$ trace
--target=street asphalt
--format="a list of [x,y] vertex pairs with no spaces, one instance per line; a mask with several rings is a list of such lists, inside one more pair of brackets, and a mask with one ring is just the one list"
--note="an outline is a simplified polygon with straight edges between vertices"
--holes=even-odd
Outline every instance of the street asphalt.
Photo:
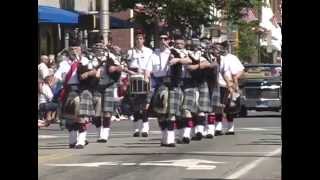
[[96,143],[96,131],[94,126],[91,126],[88,133],[88,139],[90,143],[83,149],[69,149],[68,144],[68,135],[66,130],[60,130],[59,125],[53,124],[46,128],[38,129],[38,180],[45,180],[147,180],[201,180],[244,179],[248,180],[255,179],[261,179],[270,180],[281,179],[281,114],[276,112],[261,112],[249,111],[249,117],[235,119],[235,135],[230,135],[216,136],[212,139],[203,139],[200,141],[193,141],[189,144],[177,144],[177,147],[160,147],[160,133],[156,119],[150,119],[150,136],[146,138],[140,137],[132,137],[132,122],[128,120],[112,123],[111,136],[107,143]]

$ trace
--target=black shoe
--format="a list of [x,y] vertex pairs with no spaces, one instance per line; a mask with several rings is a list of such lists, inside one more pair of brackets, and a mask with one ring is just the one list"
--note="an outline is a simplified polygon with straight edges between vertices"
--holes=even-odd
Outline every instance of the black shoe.
[[197,140],[202,140],[203,135],[201,135],[203,134],[199,132],[195,134],[197,135],[196,136]]
[[89,141],[87,140],[85,140],[85,146],[89,144]]
[[69,148],[75,148],[75,144],[69,144]]
[[159,145],[164,147],[167,146],[166,144],[162,143]]
[[235,132],[226,132],[225,135],[235,135]]
[[215,136],[219,136],[223,135],[222,131],[215,131]]
[[185,144],[189,144],[190,143],[190,139],[186,137],[183,137],[182,142]]
[[148,133],[147,132],[143,132],[141,133],[142,137],[148,137]]
[[75,149],[83,149],[85,147],[82,145],[77,145],[76,144]]
[[135,132],[133,135],[133,137],[139,137],[140,135],[140,133],[139,132]]
[[107,143],[107,140],[103,139],[98,139],[97,142],[100,143]]
[[175,147],[177,146],[173,143],[169,144],[165,145],[168,147]]
[[178,139],[176,141],[177,144],[186,144],[182,141],[184,140]]
[[213,139],[214,136],[212,134],[208,134],[207,136],[206,134],[206,138],[211,139]]

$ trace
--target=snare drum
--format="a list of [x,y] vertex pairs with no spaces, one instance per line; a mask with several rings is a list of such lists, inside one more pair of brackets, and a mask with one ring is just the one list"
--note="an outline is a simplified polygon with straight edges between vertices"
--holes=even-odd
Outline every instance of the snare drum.
[[144,75],[131,75],[129,79],[130,79],[130,86],[129,93],[134,95],[135,94],[148,94],[146,93],[150,92],[151,86],[151,84],[146,82],[144,79]]

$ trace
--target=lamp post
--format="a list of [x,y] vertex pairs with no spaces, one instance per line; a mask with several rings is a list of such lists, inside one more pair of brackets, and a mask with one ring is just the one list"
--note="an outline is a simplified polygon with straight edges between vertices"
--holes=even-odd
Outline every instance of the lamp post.
[[110,31],[109,14],[109,0],[101,0],[100,18],[100,34],[103,38],[103,40],[105,45],[108,44],[108,35]]

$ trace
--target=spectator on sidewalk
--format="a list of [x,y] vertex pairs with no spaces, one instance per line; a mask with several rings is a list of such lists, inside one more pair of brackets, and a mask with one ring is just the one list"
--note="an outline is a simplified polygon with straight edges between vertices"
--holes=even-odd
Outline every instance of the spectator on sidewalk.
[[38,79],[44,80],[44,78],[48,76],[49,72],[48,63],[49,65],[49,59],[47,55],[43,55],[40,57],[40,61],[41,61],[39,65],[38,66]]
[[44,78],[44,81],[39,83],[38,102],[38,108],[41,115],[41,118],[47,126],[55,119],[56,112],[57,108],[57,104],[53,102],[52,101],[53,97],[53,93],[51,88],[52,84],[53,74],[47,74],[49,75]]

